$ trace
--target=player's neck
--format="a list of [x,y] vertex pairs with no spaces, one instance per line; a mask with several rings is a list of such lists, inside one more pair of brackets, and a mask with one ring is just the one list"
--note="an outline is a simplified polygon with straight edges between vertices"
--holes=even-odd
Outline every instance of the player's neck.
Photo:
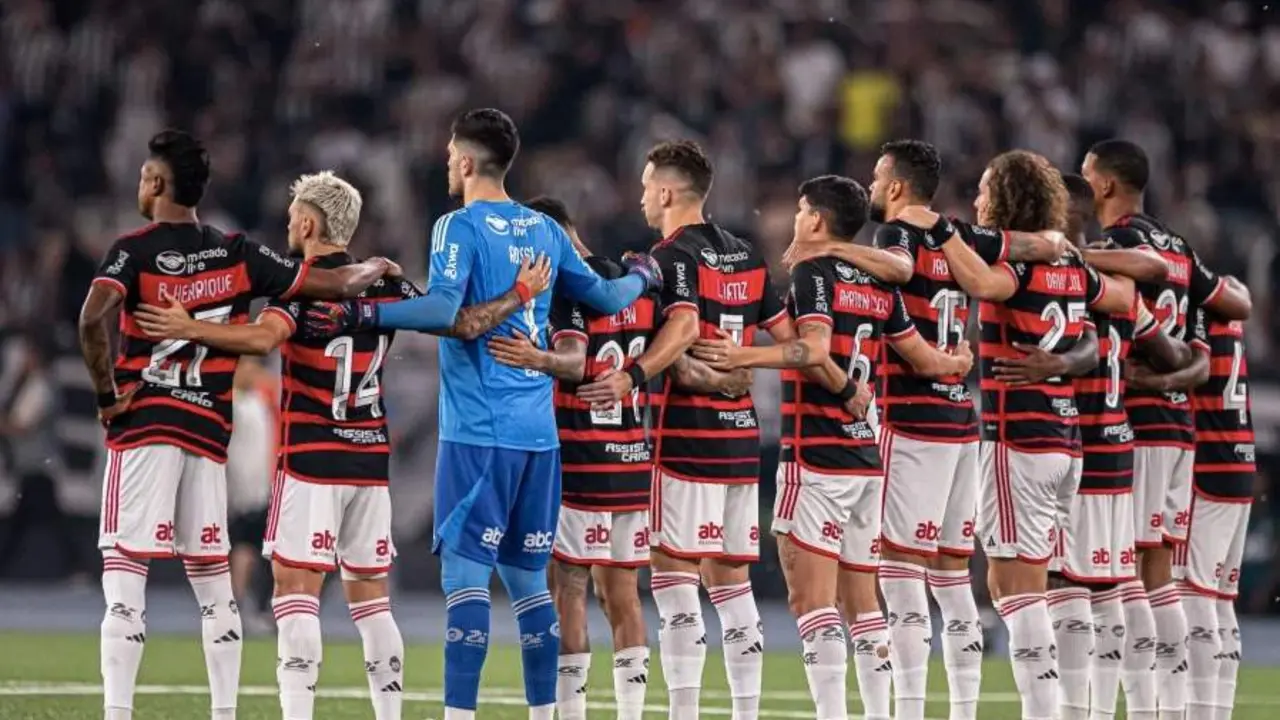
[[318,241],[314,241],[306,244],[304,248],[304,260],[310,260],[317,257],[344,252],[346,248]]
[[691,225],[702,224],[706,222],[701,205],[697,206],[670,210],[662,221],[660,230],[664,238],[669,238],[681,228]]
[[463,205],[470,205],[475,202],[509,202],[510,198],[502,182],[484,179],[478,179],[464,189]]
[[916,206],[931,207],[928,202],[923,201],[912,198],[909,199],[905,198],[899,203],[886,208],[885,218],[886,222],[894,221],[907,207]]
[[199,220],[195,208],[161,202],[157,202],[153,208],[151,220],[156,223],[179,224],[198,224]]
[[1143,201],[1141,196],[1133,197],[1117,198],[1110,200],[1099,209],[1098,218],[1100,225],[1104,228],[1111,227],[1123,218],[1142,213],[1143,209]]

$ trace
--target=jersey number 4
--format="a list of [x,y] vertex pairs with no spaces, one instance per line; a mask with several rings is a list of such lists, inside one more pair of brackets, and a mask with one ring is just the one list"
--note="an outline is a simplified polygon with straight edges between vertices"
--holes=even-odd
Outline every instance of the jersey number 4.
[[356,388],[352,399],[352,382],[354,371],[354,339],[349,336],[341,336],[333,339],[326,347],[324,353],[326,357],[334,358],[336,362],[333,398],[331,405],[332,415],[335,420],[342,421],[347,420],[348,408],[370,407],[370,413],[373,418],[379,418],[383,415],[380,400],[381,390],[378,377],[388,346],[388,337],[380,334],[377,347],[368,367],[364,372]]
[[[194,356],[187,366],[184,383],[181,360],[171,357],[192,343],[185,339],[170,339],[159,342],[154,346],[148,366],[141,371],[141,378],[150,383],[171,388],[198,388],[202,386],[201,367],[209,352],[208,347],[196,344]],[[233,310],[230,305],[193,313],[193,320],[223,324],[227,323]]]

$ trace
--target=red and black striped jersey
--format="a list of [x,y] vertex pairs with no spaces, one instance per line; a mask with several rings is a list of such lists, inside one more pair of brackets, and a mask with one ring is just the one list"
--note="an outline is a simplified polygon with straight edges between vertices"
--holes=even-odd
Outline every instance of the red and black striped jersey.
[[[972,394],[963,376],[928,378],[917,375],[907,361],[890,348],[885,348],[880,373],[884,383],[878,398],[885,422],[896,433],[934,442],[971,442],[978,440],[978,425]],[[913,260],[913,277],[899,289],[907,313],[923,339],[943,351],[953,348],[963,340],[969,315],[969,298],[952,276],[944,253],[925,247],[923,230],[897,221],[881,225],[875,237],[876,247],[901,252]],[[999,232],[967,226],[961,231],[965,234]]]
[[[1221,291],[1225,282],[1203,264],[1188,243],[1158,220],[1144,213],[1124,217],[1114,225],[1104,230],[1104,237],[1124,248],[1144,248],[1156,251],[1169,265],[1169,274],[1163,282],[1137,284],[1139,292],[1165,332],[1179,340],[1186,338],[1188,323],[1188,307],[1202,307]],[[1162,393],[1134,390],[1126,394],[1126,405],[1137,443],[1143,445],[1170,445],[1191,449],[1193,445],[1193,423],[1188,395],[1183,392]]]
[[[575,395],[580,383],[559,378],[555,391],[556,419],[559,433],[562,475],[561,501],[564,506],[590,511],[623,512],[648,508],[653,456],[646,425],[649,398],[648,387],[634,388],[629,398],[605,409],[594,409]],[[656,296],[647,294],[615,315],[602,315],[559,294],[553,300],[550,319],[554,331],[552,342],[565,335],[577,335],[586,343],[585,383],[608,370],[625,370],[645,351],[657,325],[659,305]],[[606,279],[622,277],[626,272],[618,263],[602,257],[588,257],[585,262]]]
[[[819,258],[796,265],[786,307],[797,324],[821,322],[831,326],[831,357],[850,378],[869,381],[875,377],[883,340],[905,337],[917,332],[896,289],[853,266],[834,258]],[[878,475],[883,471],[875,433],[867,421],[854,419],[844,408],[840,398],[798,370],[789,369],[782,372],[782,409],[781,462],[795,462],[813,472],[842,475]]]
[[[654,247],[652,253],[661,265],[664,276],[662,299],[664,316],[682,308],[698,312],[701,337],[713,337],[717,329],[730,333],[739,345],[752,345],[757,327],[765,329],[788,319],[786,309],[772,286],[764,259],[752,245],[709,223],[684,226]],[[701,482],[740,484],[759,482],[759,423],[749,394],[739,398],[693,393],[676,387],[669,376],[665,381],[662,407],[659,417],[655,463],[671,475]]]
[[1210,355],[1210,373],[1208,381],[1194,390],[1191,400],[1196,428],[1195,441],[1194,478],[1196,491],[1212,499],[1243,502],[1251,501],[1255,474],[1255,438],[1251,420],[1251,406],[1248,388],[1248,365],[1243,339],[1242,322],[1221,320],[1204,308],[1195,310],[1193,347]]
[[1133,434],[1124,405],[1125,388],[1124,366],[1135,340],[1159,332],[1159,326],[1153,319],[1138,333],[1136,307],[1139,300],[1135,298],[1135,307],[1125,314],[1092,313],[1098,340],[1099,363],[1093,370],[1073,380],[1084,456],[1080,492],[1104,492],[1133,488]]
[[223,323],[247,323],[251,300],[261,296],[289,297],[302,285],[308,268],[238,234],[226,234],[210,226],[191,224],[152,223],[115,241],[102,262],[92,283],[117,288],[124,296],[119,324],[120,345],[114,373],[117,386],[122,390],[140,384],[129,411],[111,422],[107,437],[108,447],[117,450],[152,444],[171,444],[223,463],[232,425],[231,396],[238,355],[184,340],[158,340],[146,335],[135,323],[134,312],[139,304],[165,305],[167,298],[176,298],[195,319]]
[[[305,482],[345,485],[381,485],[389,482],[389,434],[382,401],[381,385],[383,365],[395,332],[363,332],[321,340],[307,338],[298,332],[310,304],[305,301],[272,301],[264,310],[286,320],[294,334],[281,346],[282,370],[280,467],[291,476]],[[410,281],[381,278],[357,297],[387,302],[421,296],[420,292]],[[308,264],[321,268],[338,268],[359,262],[344,251],[315,257]]]
[[1017,286],[1015,294],[1003,302],[980,302],[980,378],[982,397],[982,440],[1003,442],[1023,452],[1061,452],[1080,455],[1078,411],[1071,379],[1057,376],[1036,384],[1012,387],[994,377],[995,358],[1019,356],[1012,343],[1036,345],[1051,353],[1064,353],[1076,345],[1089,321],[1088,308],[1101,297],[1105,287],[1097,273],[1072,254],[1052,264],[1011,263],[1002,259],[1007,253],[1007,243],[983,241],[975,243],[975,249],[988,262],[1010,274]]

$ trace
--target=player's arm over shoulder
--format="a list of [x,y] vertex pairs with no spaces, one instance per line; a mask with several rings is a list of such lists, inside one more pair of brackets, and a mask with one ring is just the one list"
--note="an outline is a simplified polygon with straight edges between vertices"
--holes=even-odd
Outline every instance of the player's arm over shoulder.
[[294,258],[285,257],[268,247],[237,234],[230,237],[231,246],[243,259],[248,272],[252,293],[258,297],[269,297],[287,300],[295,296],[331,300],[355,297],[393,268],[381,257],[355,264],[332,269],[318,268]]

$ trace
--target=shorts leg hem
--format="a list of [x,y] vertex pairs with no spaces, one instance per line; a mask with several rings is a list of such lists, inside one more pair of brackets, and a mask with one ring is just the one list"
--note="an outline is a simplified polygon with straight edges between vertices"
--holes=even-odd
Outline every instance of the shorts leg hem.
[[940,551],[940,547],[933,550],[902,545],[890,540],[886,535],[882,534],[880,538],[883,547],[896,552],[929,559],[936,558]]
[[320,563],[315,563],[299,561],[294,560],[284,557],[277,552],[272,551],[271,560],[289,568],[303,570],[308,570],[317,572],[328,573],[335,572],[339,566],[335,563],[331,565]]
[[812,554],[839,561],[840,555],[838,551],[831,551],[818,547],[796,537],[793,531],[786,534],[792,543],[802,550]]
[[879,566],[872,566],[859,563],[850,563],[843,561],[839,561],[839,568],[843,570],[867,573],[874,574],[878,574]]
[[337,563],[341,568],[349,573],[361,575],[372,575],[389,573],[392,567],[392,562],[383,566],[363,567],[353,565],[340,561]]
[[938,555],[942,555],[947,556],[967,559],[973,556],[975,551],[972,548],[964,549],[949,547],[939,546],[938,551]]

